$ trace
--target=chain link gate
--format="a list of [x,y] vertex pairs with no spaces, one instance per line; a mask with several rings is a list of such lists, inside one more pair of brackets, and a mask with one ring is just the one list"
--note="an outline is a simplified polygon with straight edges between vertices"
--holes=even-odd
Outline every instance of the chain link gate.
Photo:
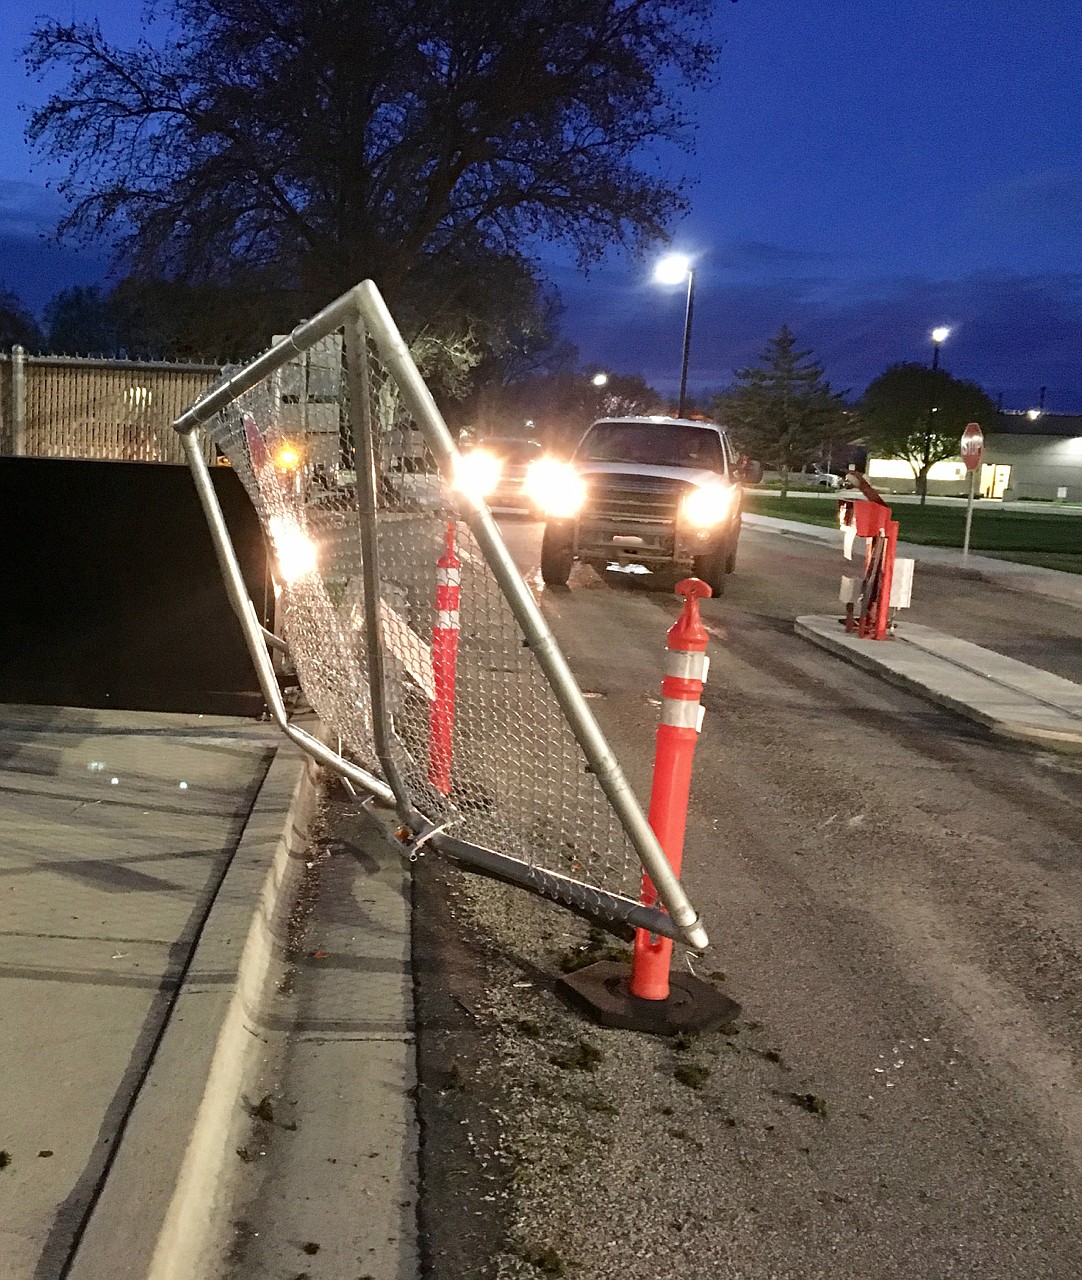
[[[299,747],[400,815],[402,844],[413,858],[428,846],[478,871],[497,876],[614,925],[639,927],[704,949],[707,935],[662,851],[483,501],[455,488],[459,452],[379,293],[369,280],[355,287],[249,364],[230,373],[176,421],[230,593],[272,716]],[[288,720],[269,650],[283,643],[262,628],[247,595],[209,477],[200,438],[202,432],[228,457],[254,504],[277,557],[281,630],[307,700],[339,745],[337,752]],[[653,880],[665,910],[638,901],[642,870]]]

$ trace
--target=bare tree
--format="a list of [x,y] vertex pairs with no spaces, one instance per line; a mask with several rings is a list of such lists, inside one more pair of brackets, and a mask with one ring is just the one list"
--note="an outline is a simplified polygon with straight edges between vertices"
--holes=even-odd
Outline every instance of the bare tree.
[[352,0],[172,0],[165,14],[179,38],[122,49],[108,44],[97,25],[41,20],[26,54],[30,71],[67,80],[30,119],[29,137],[45,154],[68,163],[72,174],[60,187],[72,205],[61,230],[117,235],[121,256],[140,271],[198,281],[226,277],[238,263],[298,292],[306,313],[363,277],[371,277],[392,300],[425,265],[442,259],[464,264],[515,254],[544,239],[565,241],[587,265],[615,242],[637,250],[662,235],[669,220],[686,208],[686,186],[644,167],[644,148],[687,139],[679,93],[708,80],[718,51],[708,34],[712,0]]

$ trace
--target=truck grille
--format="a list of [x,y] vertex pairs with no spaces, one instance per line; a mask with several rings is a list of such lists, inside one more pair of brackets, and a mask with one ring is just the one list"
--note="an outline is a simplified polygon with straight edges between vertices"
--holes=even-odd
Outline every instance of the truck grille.
[[688,487],[684,482],[672,479],[622,475],[595,475],[587,478],[588,492],[582,515],[585,520],[617,524],[624,523],[671,525],[675,523],[680,502]]

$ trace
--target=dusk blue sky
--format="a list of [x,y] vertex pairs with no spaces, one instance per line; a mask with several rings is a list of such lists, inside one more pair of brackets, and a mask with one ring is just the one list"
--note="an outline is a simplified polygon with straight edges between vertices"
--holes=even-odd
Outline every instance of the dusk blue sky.
[[[715,26],[725,42],[716,85],[691,102],[698,127],[692,156],[668,153],[656,160],[668,173],[688,175],[692,213],[673,229],[673,244],[698,260],[689,384],[693,390],[724,386],[785,321],[820,358],[834,386],[857,393],[891,361],[929,359],[932,326],[953,326],[941,362],[956,375],[975,379],[1009,408],[1030,408],[1045,385],[1047,409],[1082,413],[1082,99],[1077,0],[718,0]],[[0,0],[0,21],[8,38],[0,74],[0,280],[38,310],[63,284],[100,279],[107,255],[82,247],[53,248],[43,239],[57,219],[58,203],[44,187],[51,174],[26,148],[18,103],[36,103],[44,92],[25,77],[19,55],[37,10],[65,19],[97,17],[117,39],[134,40],[141,7],[112,0],[61,0],[36,6]],[[544,259],[566,305],[565,330],[586,361],[622,372],[637,372],[667,392],[678,379],[684,291],[652,285],[649,266],[615,253],[587,278],[555,251]]]

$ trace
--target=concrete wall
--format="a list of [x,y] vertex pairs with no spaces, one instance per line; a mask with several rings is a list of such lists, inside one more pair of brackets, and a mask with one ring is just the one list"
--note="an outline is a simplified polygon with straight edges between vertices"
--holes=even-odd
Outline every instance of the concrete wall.
[[[988,465],[1007,465],[1012,468],[1010,483],[1004,496],[1005,500],[1020,499],[1056,500],[1059,487],[1066,487],[1065,502],[1082,503],[1082,437],[1048,436],[1029,434],[994,433],[986,436],[983,464]],[[904,464],[896,460],[873,460],[869,464],[869,477],[885,493],[915,493],[915,483]],[[949,465],[939,464],[933,468],[928,490],[930,494],[942,496],[965,496],[968,491],[968,478],[960,469],[960,458],[956,479],[940,478],[936,473],[949,470]]]
[[985,463],[1010,465],[1012,469],[1010,485],[1005,496],[1006,500],[1026,498],[1055,500],[1059,486],[1067,487],[1066,501],[1082,503],[1082,437],[1066,437],[998,434],[990,437],[985,444]]

